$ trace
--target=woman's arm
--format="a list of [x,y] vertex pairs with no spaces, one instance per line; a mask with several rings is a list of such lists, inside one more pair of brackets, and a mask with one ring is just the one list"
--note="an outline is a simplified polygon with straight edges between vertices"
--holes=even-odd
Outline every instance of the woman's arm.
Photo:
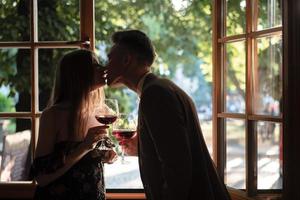
[[[63,166],[52,173],[46,174],[40,174],[35,177],[36,180],[40,186],[45,186],[55,180],[61,176],[65,173],[87,153],[94,148],[97,143],[101,138],[102,134],[106,134],[106,130],[107,126],[97,126],[89,129],[84,141],[70,154],[65,157],[65,161]],[[56,134],[53,134],[56,132],[55,127],[55,112],[52,110],[46,110],[42,115],[40,121],[39,137],[37,145],[36,153],[36,157],[44,156],[53,153],[54,149]]]

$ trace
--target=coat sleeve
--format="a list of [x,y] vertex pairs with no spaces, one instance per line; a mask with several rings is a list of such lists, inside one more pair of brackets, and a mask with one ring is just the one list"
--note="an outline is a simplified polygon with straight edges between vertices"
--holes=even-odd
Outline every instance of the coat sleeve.
[[144,93],[141,102],[141,110],[144,117],[147,128],[149,130],[151,139],[155,147],[158,158],[161,164],[161,168],[164,182],[161,188],[163,200],[181,200],[188,199],[189,192],[192,175],[192,162],[187,130],[187,123],[186,125],[182,104],[176,94],[171,90],[157,86],[150,86]]

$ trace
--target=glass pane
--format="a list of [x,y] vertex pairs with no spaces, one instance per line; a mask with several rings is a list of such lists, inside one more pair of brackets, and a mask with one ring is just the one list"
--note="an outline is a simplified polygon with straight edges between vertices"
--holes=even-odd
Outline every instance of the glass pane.
[[232,113],[245,113],[245,87],[246,68],[245,64],[246,64],[245,42],[235,42],[233,43],[229,43],[225,45],[226,53],[225,78],[225,91],[226,96],[225,101],[225,111]]
[[266,115],[279,116],[281,112],[280,103],[282,99],[282,38],[279,36],[272,37],[260,38],[256,40],[257,46],[257,66],[254,66],[253,70],[254,94],[254,110],[256,114],[262,114]]
[[262,121],[256,123],[258,143],[258,172],[257,179],[258,189],[281,189],[282,187],[282,133],[280,124],[271,122]]
[[79,40],[80,36],[80,31],[79,33],[80,25],[79,0],[62,0],[64,1],[56,0],[49,1],[45,0],[38,0],[38,39],[41,41],[62,41]]
[[245,128],[245,124],[244,120],[234,119],[226,119],[225,124],[226,122],[226,161],[225,178],[225,182],[228,186],[239,189],[245,189],[246,173],[246,156],[245,151],[246,151]]
[[0,182],[21,181],[28,181],[29,179],[28,174],[31,162],[30,143],[31,145],[31,120],[27,119],[10,119],[0,118],[0,148],[1,152],[0,157]]
[[232,35],[241,34],[245,33],[246,27],[246,0],[226,0],[226,35]]
[[126,164],[122,164],[121,160],[121,156],[119,156],[117,161],[115,163],[111,164],[105,164],[105,182],[106,188],[111,189],[143,189],[143,187],[140,176],[140,172],[138,168],[138,157],[134,156],[125,156]]
[[258,3],[258,19],[257,30],[260,30],[274,27],[283,25],[282,24],[282,1],[280,0],[259,0]]
[[29,41],[30,39],[30,14],[29,7],[30,1],[5,0],[1,0],[0,3],[0,41]]
[[49,99],[51,95],[53,85],[54,85],[55,72],[61,58],[66,52],[71,51],[73,50],[71,49],[39,49],[39,79],[39,110],[42,111],[47,105]]
[[[155,45],[157,53],[157,57],[153,68],[153,72],[158,75],[172,80],[190,95],[193,99],[196,105],[206,143],[210,151],[212,144],[212,71],[211,54],[212,18],[211,14],[212,6],[212,1],[141,1],[132,0],[124,1],[103,1],[97,0],[95,3],[95,10],[96,50],[100,60],[105,63],[107,59],[107,53],[111,46],[110,36],[115,31],[128,28],[142,30],[148,35]],[[107,188],[141,188],[141,183],[136,179],[132,180],[126,168],[122,166],[118,167],[118,160],[115,164],[106,166],[106,184]],[[138,106],[136,94],[127,89],[107,89],[105,93],[110,98],[117,98],[120,104],[120,111],[137,113]],[[136,164],[135,167],[135,174],[139,173],[138,164],[136,158],[132,158]]]
[[0,68],[1,66],[0,75],[0,112],[18,112],[31,111],[31,71],[30,54],[30,50],[26,49],[19,49],[11,48],[9,49],[0,49]]

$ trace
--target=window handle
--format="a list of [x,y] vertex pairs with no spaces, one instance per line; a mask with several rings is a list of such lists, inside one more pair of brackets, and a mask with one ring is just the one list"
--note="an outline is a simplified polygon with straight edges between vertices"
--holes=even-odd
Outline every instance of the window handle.
[[89,49],[90,47],[90,39],[88,38],[84,39],[86,40],[71,41],[67,42],[67,44],[77,44],[82,48]]

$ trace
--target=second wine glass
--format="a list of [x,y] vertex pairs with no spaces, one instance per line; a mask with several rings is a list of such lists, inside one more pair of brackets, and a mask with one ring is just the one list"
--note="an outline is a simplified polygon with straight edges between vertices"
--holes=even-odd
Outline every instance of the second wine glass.
[[[107,125],[109,125],[113,123],[117,120],[119,112],[118,103],[119,102],[115,99],[105,99],[100,107],[95,110],[95,117],[99,123]],[[108,150],[108,149],[105,144],[105,136],[104,138],[100,140],[96,146],[99,150]]]

